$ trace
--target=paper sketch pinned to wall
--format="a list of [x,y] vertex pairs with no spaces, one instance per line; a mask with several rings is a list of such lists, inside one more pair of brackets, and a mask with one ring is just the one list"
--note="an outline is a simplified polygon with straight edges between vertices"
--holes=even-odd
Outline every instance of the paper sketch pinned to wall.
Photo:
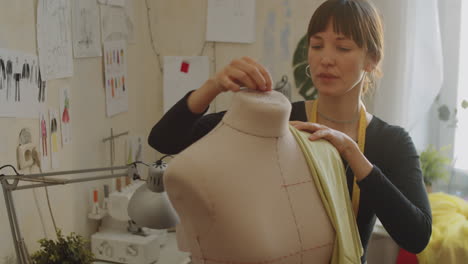
[[209,60],[207,56],[180,57],[178,56],[165,56],[164,59],[163,88],[164,86],[163,95],[163,102],[164,112],[166,112],[189,91],[199,88],[209,77]]
[[72,25],[73,31],[73,52],[75,58],[90,57],[96,57],[101,56],[101,38],[99,14],[99,7],[96,0],[74,0],[72,8],[72,17],[73,21]]
[[251,43],[255,42],[256,21],[255,14],[256,0],[208,0],[206,40],[209,41],[246,43]]
[[49,139],[50,143],[51,163],[52,169],[58,169],[60,165],[59,164],[60,139],[59,126],[59,114],[58,110],[54,109],[49,109],[49,114],[50,122],[49,129],[50,133],[50,137]]
[[128,138],[127,136],[126,147],[126,156],[127,154],[126,160],[127,164],[134,163],[132,162],[139,161],[143,161],[143,147],[144,137],[142,136],[129,136]]
[[60,118],[61,129],[62,141],[62,145],[70,144],[72,139],[71,134],[71,126],[72,122],[70,106],[71,106],[71,98],[70,89],[67,87],[63,87],[60,91],[60,114],[59,118]]
[[104,54],[103,59],[105,67],[105,83],[107,116],[109,117],[128,110],[128,97],[127,74],[127,55],[126,42],[122,39],[117,41],[106,41],[104,44]]
[[115,40],[126,39],[130,43],[135,43],[134,28],[134,13],[133,0],[126,0],[124,7],[109,5],[100,5],[101,19],[101,37],[103,42],[110,40]]
[[42,71],[42,76],[44,80],[48,80],[60,78],[69,77],[73,75],[73,61],[72,50],[71,27],[71,9],[69,0],[39,0],[37,11],[37,39],[39,55],[39,60]]
[[0,116],[4,117],[37,118],[37,114],[39,107],[45,103],[45,81],[42,81],[37,56],[14,51],[5,49],[0,49]]
[[49,145],[49,114],[47,111],[41,110],[39,112],[39,148],[41,155],[41,166],[43,171],[48,170],[50,169],[50,165],[51,153]]

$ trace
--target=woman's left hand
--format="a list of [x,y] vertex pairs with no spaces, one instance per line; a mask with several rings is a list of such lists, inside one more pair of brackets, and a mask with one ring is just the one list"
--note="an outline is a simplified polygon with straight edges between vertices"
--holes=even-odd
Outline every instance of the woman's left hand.
[[328,141],[337,149],[340,154],[348,163],[353,171],[356,178],[359,181],[367,177],[372,170],[373,166],[367,159],[364,154],[360,152],[359,147],[355,141],[349,136],[342,132],[317,123],[295,121],[291,121],[290,124],[299,130],[311,133],[309,139],[312,141],[319,139],[324,139]]
[[338,151],[342,157],[346,159],[350,151],[351,150],[357,147],[357,145],[355,141],[343,132],[329,128],[327,126],[316,123],[296,121],[290,121],[290,124],[299,130],[311,133],[309,137],[310,140],[313,141],[320,139],[324,139],[330,142]]

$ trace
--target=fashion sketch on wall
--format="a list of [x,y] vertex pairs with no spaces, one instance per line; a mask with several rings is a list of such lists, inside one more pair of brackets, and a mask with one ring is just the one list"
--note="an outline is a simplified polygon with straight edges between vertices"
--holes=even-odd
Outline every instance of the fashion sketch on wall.
[[71,134],[71,125],[72,121],[71,114],[71,99],[70,90],[68,87],[64,87],[60,89],[60,119],[61,129],[62,141],[62,145],[66,145],[70,143],[72,139]]
[[37,116],[37,112],[40,105],[45,103],[46,97],[46,84],[42,79],[37,56],[6,49],[0,49],[0,116],[5,117],[33,118]]
[[101,56],[101,37],[99,15],[99,7],[96,0],[81,0],[77,1],[73,1],[72,12],[73,46],[74,58],[93,57],[97,57]]
[[105,69],[105,80],[106,102],[106,111],[108,117],[124,112],[128,111],[128,95],[127,74],[127,48],[126,41],[122,40],[118,41],[104,41],[104,55],[103,57]]
[[71,12],[70,1],[66,0],[39,0],[37,10],[37,39],[40,65],[42,70],[42,80],[49,80],[73,76],[73,65],[71,27]]
[[56,109],[51,109],[53,108],[49,109],[49,118],[50,124],[49,128],[50,128],[49,132],[50,152],[51,163],[52,169],[58,169],[59,167],[59,154],[61,139],[60,141],[59,124],[59,111]]
[[40,110],[38,115],[39,117],[39,121],[38,126],[39,124],[39,146],[41,161],[41,166],[43,171],[49,170],[50,168],[50,160],[51,154],[49,144],[49,131],[50,133],[49,126],[49,114],[47,110]]
[[134,15],[133,0],[126,0],[124,6],[115,6],[110,4],[104,4],[100,5],[101,36],[102,42],[105,42],[111,40],[119,40],[124,39],[128,41],[128,43],[135,43],[134,22]]

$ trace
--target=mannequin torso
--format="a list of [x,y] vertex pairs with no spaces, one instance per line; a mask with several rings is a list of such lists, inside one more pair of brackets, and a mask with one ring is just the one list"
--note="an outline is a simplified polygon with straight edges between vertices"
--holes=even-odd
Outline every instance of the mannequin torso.
[[302,153],[288,127],[288,119],[291,106],[284,96],[276,92],[262,93],[243,91],[235,94],[230,108],[219,125],[207,135],[182,152],[172,160],[165,174],[166,189],[171,200],[180,217],[183,228],[183,243],[191,252],[194,263],[305,263],[329,263],[335,234],[321,201]]

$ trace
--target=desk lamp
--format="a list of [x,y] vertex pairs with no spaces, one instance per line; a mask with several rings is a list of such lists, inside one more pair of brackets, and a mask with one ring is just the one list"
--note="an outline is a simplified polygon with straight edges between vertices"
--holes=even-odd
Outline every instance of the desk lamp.
[[131,198],[128,205],[128,213],[130,218],[135,222],[137,226],[150,228],[153,229],[166,229],[174,226],[180,221],[168,198],[164,188],[163,177],[164,172],[167,167],[167,163],[162,160],[169,156],[167,155],[149,166],[148,177],[145,184],[139,187]]

